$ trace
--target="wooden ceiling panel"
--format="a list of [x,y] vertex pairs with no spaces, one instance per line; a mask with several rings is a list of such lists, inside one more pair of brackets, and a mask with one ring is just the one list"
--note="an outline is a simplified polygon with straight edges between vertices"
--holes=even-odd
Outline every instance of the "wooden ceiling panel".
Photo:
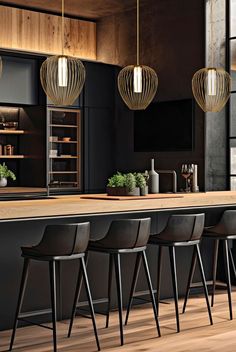
[[[103,17],[109,16],[113,14],[130,10],[136,7],[136,0],[65,0],[65,10],[66,14],[84,18],[92,19],[96,20]],[[19,6],[24,8],[40,10],[48,12],[60,13],[61,9],[61,0],[52,0],[48,1],[42,0],[7,0],[5,1],[0,1],[2,3],[17,7]],[[141,5],[148,2],[148,0],[141,0]]]

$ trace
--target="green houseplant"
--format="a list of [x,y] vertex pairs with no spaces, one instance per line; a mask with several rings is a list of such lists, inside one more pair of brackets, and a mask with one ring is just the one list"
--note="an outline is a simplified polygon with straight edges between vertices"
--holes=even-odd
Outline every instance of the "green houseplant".
[[143,196],[147,195],[148,193],[147,178],[146,179],[145,174],[141,173],[137,173],[135,174],[136,182],[136,186],[140,188],[140,195]]
[[15,175],[12,171],[8,169],[7,165],[4,163],[2,164],[0,164],[0,187],[4,187],[7,186],[7,178],[11,178],[12,180],[16,180],[16,176]]
[[124,175],[125,180],[125,184],[127,191],[127,195],[130,196],[139,196],[140,194],[140,192],[139,187],[137,187],[135,174],[131,173],[128,173]]
[[125,180],[124,175],[119,172],[118,172],[108,179],[107,190],[107,194],[113,196],[127,195],[126,194]]
[[136,180],[135,175],[131,173],[123,174],[119,172],[118,172],[108,179],[107,190],[107,194],[111,196],[136,196],[140,195],[140,193],[139,189],[136,184]]

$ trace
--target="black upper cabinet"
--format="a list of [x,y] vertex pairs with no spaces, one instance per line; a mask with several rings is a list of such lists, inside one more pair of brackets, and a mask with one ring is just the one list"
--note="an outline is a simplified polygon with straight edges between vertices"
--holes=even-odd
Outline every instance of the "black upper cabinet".
[[86,78],[84,90],[84,106],[87,107],[110,107],[110,108],[114,107],[114,97],[115,77],[114,66],[97,63],[86,62],[84,63],[86,71]]
[[8,104],[29,105],[39,105],[39,84],[38,63],[37,59],[26,58],[10,56],[2,56],[3,63],[3,67],[2,76],[0,80],[0,103]]

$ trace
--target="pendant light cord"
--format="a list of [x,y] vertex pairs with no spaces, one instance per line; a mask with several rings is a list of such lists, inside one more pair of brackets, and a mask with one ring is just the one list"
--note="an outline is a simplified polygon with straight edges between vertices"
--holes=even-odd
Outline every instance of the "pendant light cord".
[[213,30],[213,0],[210,0],[210,27],[211,25],[210,30],[210,40],[211,46],[210,44],[211,52],[211,57],[210,55],[211,59],[210,59],[211,61],[210,63],[211,65],[212,68],[214,64],[213,52],[214,44],[213,39],[214,41]]
[[140,62],[140,22],[139,24],[140,20],[140,15],[139,0],[137,0],[137,66],[139,66]]
[[62,9],[61,24],[61,41],[62,55],[64,55],[64,31],[65,33],[64,26],[64,13],[65,11],[64,0],[62,0]]

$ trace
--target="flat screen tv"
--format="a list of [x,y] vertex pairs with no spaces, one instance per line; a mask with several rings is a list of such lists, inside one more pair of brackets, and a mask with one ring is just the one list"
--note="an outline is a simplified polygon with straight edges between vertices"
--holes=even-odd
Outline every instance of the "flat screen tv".
[[141,111],[136,111],[134,117],[134,152],[153,152],[176,151],[189,151],[193,150],[194,144],[194,121],[193,104],[192,99],[173,101],[153,103],[145,110]]

